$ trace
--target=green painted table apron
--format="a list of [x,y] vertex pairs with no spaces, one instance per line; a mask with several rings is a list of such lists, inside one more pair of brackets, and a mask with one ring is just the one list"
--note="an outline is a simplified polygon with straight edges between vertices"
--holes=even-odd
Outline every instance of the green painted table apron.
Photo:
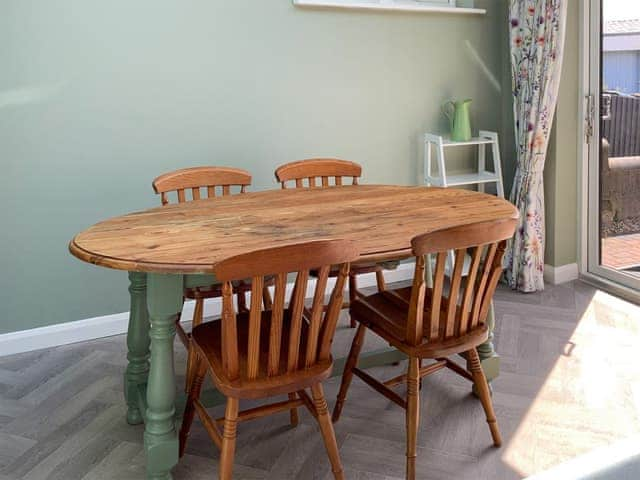
[[[199,283],[198,278],[205,279],[204,284],[209,284],[211,279],[203,275],[186,275],[180,272],[166,273],[151,271],[129,271],[130,313],[127,337],[128,363],[124,376],[124,390],[127,406],[127,422],[133,425],[145,422],[144,445],[146,456],[147,479],[171,479],[171,470],[178,462],[178,441],[176,427],[176,385],[174,365],[174,339],[176,331],[175,322],[183,307],[183,286],[187,283],[192,286]],[[386,364],[403,359],[402,355],[394,349],[385,349],[363,354],[359,365],[363,368]],[[499,358],[494,349],[491,335],[487,343],[478,349],[489,380],[498,376]],[[74,255],[88,262],[114,268],[127,269],[120,265],[113,266],[114,258],[91,253],[75,243],[80,234],[72,242],[70,249]],[[341,374],[345,359],[336,359],[334,375]],[[132,218],[147,212],[140,212],[122,218]],[[397,257],[408,258],[407,251]],[[386,254],[385,259],[394,258]]]

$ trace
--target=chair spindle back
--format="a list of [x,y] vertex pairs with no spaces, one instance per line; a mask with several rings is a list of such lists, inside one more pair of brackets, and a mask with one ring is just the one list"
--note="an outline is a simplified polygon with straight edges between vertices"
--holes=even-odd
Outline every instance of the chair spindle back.
[[350,179],[352,185],[357,185],[362,169],[360,165],[354,162],[337,159],[331,159],[315,158],[288,163],[277,168],[275,172],[276,179],[281,183],[283,189],[287,189],[287,182],[295,182],[295,188],[315,188],[322,187],[339,186],[343,185],[344,181]]
[[161,175],[154,180],[152,184],[155,192],[161,195],[162,206],[169,203],[169,193],[174,192],[176,193],[178,203],[183,203],[190,200],[198,200],[202,198],[210,198],[221,195],[225,196],[234,193],[244,193],[252,180],[251,174],[245,170],[227,167],[195,167],[182,169]]
[[[489,307],[503,269],[502,264],[507,239],[511,238],[516,228],[516,219],[482,222],[439,230],[415,237],[412,241],[413,252],[416,257],[416,265],[407,324],[406,342],[417,346],[425,336],[428,341],[442,341],[462,336],[479,328],[484,328]],[[425,280],[425,258],[427,254],[435,256],[435,267],[433,277],[433,287],[427,296]],[[455,261],[449,275],[449,283],[445,285],[445,273],[447,258],[450,250],[455,251]],[[471,255],[467,275],[463,276],[467,254]],[[425,302],[428,302],[429,317],[423,319]]]
[[[330,349],[343,300],[344,284],[349,272],[349,263],[359,257],[353,242],[342,240],[320,240],[305,243],[260,250],[231,258],[220,263],[215,269],[215,276],[223,282],[222,341],[222,362],[229,379],[242,378],[253,380],[288,374],[310,368],[320,362],[329,361]],[[232,297],[232,280],[251,278],[251,294],[247,345],[240,345],[235,310]],[[271,311],[262,311],[262,295],[265,276],[275,276],[275,288]],[[340,265],[340,269],[327,311],[323,311],[324,297],[331,265]],[[309,275],[311,268],[319,271],[311,309],[304,309]],[[286,309],[287,278],[290,273],[296,273],[295,283]],[[239,349],[246,349],[247,365],[239,365]]]

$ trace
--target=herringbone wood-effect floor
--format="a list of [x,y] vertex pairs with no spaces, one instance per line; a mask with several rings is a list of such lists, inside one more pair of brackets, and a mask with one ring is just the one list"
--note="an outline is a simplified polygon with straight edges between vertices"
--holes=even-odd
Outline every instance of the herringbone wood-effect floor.
[[[496,296],[497,325],[496,344],[502,359],[502,374],[493,384],[495,405],[505,442],[500,450],[491,448],[491,440],[479,402],[470,393],[469,383],[446,370],[425,379],[422,391],[422,419],[419,438],[418,473],[423,479],[516,479],[538,472],[591,449],[640,433],[640,362],[636,361],[640,345],[640,309],[580,283],[549,287],[544,293],[524,295],[501,289]],[[0,480],[144,479],[144,455],[142,449],[142,427],[127,426],[121,386],[125,359],[125,337],[121,336],[70,346],[0,358]],[[351,479],[391,480],[403,478],[405,438],[403,411],[355,379],[336,432],[346,476]],[[240,425],[234,477],[248,479],[329,479],[329,466],[315,422],[301,410],[302,422],[296,429],[289,426],[287,413]],[[174,479],[215,479],[218,453],[197,420],[186,455],[174,472]],[[334,356],[345,356],[353,333],[344,318],[335,341]],[[394,376],[406,365],[371,369],[375,376]],[[331,407],[339,385],[339,378],[330,379],[325,388]],[[182,347],[177,345],[177,372],[183,372],[185,356]],[[366,349],[384,346],[370,334]]]

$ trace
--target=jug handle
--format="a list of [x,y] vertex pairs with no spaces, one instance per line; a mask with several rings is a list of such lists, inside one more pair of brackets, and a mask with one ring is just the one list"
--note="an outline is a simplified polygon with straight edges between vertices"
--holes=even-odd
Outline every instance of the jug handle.
[[453,126],[453,122],[455,110],[455,105],[453,101],[449,101],[442,105],[441,110],[444,115],[448,118],[452,126]]

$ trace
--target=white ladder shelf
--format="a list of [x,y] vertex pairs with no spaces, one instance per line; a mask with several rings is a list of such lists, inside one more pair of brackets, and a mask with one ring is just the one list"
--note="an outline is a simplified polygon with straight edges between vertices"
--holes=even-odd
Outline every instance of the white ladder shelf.
[[[448,187],[467,185],[477,185],[479,191],[484,192],[485,183],[495,183],[498,196],[504,198],[504,193],[498,137],[496,132],[480,130],[479,136],[464,142],[456,142],[439,135],[428,133],[424,134],[424,181],[426,185]],[[450,175],[446,173],[445,149],[460,146],[478,146],[477,162],[477,171],[473,173]],[[487,171],[486,166],[486,146],[491,145],[494,171]],[[432,147],[435,151],[436,159],[437,175],[432,174]]]
[[[495,183],[497,195],[504,198],[504,193],[498,137],[496,132],[480,130],[478,136],[464,142],[457,142],[436,134],[426,133],[424,137],[424,183],[429,186],[453,187],[467,185],[477,185],[478,191],[484,192],[486,183]],[[448,175],[446,171],[445,154],[445,149],[460,146],[477,146],[477,169],[475,173]],[[455,261],[454,252],[450,250],[445,267],[446,276],[451,276]],[[494,170],[489,172],[486,168],[486,148],[489,144],[491,146]],[[463,276],[467,276],[472,258],[467,254],[464,259],[463,270]],[[436,157],[437,175],[432,175],[432,147],[435,151]],[[435,264],[435,258],[431,258],[428,264],[428,276],[431,277]]]

